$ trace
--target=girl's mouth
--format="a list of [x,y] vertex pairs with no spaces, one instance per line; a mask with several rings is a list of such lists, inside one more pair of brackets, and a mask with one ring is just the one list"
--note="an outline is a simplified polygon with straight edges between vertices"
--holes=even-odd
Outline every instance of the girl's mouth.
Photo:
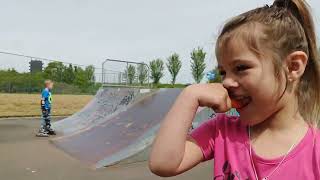
[[238,109],[236,110],[240,110],[246,107],[252,100],[252,98],[248,96],[238,96],[240,97],[236,97],[232,98],[232,107]]

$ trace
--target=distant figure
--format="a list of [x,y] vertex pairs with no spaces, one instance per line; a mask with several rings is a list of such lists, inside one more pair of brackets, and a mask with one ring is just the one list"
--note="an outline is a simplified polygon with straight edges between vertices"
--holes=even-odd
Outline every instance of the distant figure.
[[42,92],[41,97],[41,109],[42,113],[41,124],[39,131],[37,135],[39,137],[47,137],[50,135],[55,135],[55,131],[51,128],[51,118],[50,113],[51,115],[52,94],[51,92],[54,83],[50,80],[46,80],[45,83],[45,87]]

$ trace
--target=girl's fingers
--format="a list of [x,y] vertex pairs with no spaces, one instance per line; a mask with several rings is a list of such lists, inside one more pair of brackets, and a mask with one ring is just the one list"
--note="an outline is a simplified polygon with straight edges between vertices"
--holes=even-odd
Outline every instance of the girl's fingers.
[[232,105],[232,101],[228,96],[226,99],[226,107],[228,110],[232,108],[233,106]]
[[228,111],[232,108],[231,104],[232,104],[231,100],[228,98],[226,98],[225,102],[222,102],[216,105],[210,107],[216,112],[219,113],[223,113]]

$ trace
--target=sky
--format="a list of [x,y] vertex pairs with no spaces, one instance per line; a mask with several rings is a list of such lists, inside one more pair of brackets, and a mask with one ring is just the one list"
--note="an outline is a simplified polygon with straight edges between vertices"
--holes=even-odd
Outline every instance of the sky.
[[[0,29],[0,51],[4,51],[86,65],[92,64],[97,67],[101,67],[102,61],[107,58],[147,63],[156,58],[160,58],[164,60],[170,55],[175,52],[179,54],[182,61],[182,67],[176,81],[180,83],[188,83],[193,82],[190,67],[190,53],[194,48],[201,47],[207,52],[206,61],[207,67],[206,72],[216,66],[213,48],[218,34],[226,20],[245,11],[274,2],[269,0],[138,0],[38,0],[30,0],[26,1],[12,0],[8,1],[0,0],[0,18],[1,22]],[[0,55],[0,69],[11,67],[24,71],[28,69],[27,59],[13,57],[5,55]],[[315,19],[316,26],[320,27],[320,0],[309,0]],[[160,82],[166,83],[170,81],[170,75],[166,69],[165,76]],[[116,70],[117,65],[110,63],[106,63],[106,69]],[[319,35],[320,29],[316,28]]]

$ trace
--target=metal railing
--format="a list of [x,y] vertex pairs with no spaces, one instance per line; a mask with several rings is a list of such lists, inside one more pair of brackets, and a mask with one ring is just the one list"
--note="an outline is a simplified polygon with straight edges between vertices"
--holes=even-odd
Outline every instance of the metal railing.
[[[102,84],[107,84],[106,80],[106,76],[108,73],[107,74],[106,72],[105,65],[107,62],[111,62],[122,63],[126,64],[126,69],[128,70],[129,64],[142,65],[147,67],[147,84],[149,88],[150,86],[150,69],[148,65],[146,63],[142,62],[127,61],[123,60],[111,59],[105,59],[102,63],[102,73],[101,71],[102,77]],[[127,70],[126,72],[126,80],[125,85],[128,86],[129,86],[128,79],[128,72]],[[117,73],[124,73],[120,71],[107,70],[109,71]],[[109,73],[109,74],[113,74],[111,73]]]

